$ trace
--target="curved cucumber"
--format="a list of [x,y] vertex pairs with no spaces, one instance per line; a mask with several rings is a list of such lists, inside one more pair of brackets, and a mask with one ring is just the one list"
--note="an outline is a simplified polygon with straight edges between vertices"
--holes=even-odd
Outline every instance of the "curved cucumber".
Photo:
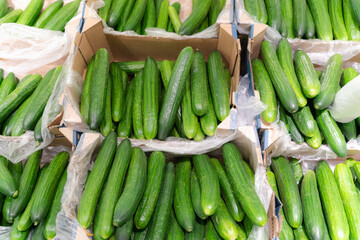
[[305,106],[295,113],[292,114],[293,119],[300,132],[307,137],[311,137],[315,136],[316,131],[317,127],[317,124],[313,116],[309,107],[310,106]]
[[191,194],[192,204],[195,212],[198,218],[202,219],[206,219],[207,217],[208,216],[204,214],[202,210],[201,203],[201,193],[200,184],[198,178],[194,169],[193,169],[191,173]]

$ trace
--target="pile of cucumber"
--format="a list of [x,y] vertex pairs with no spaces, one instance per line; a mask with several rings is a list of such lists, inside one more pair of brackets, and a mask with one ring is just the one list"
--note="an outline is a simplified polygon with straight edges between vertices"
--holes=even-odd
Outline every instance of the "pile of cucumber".
[[303,177],[303,171],[300,163],[295,159],[288,160],[281,156],[272,159],[271,168],[273,172],[268,169],[267,176],[269,183],[277,195],[283,203],[283,207],[280,213],[283,219],[281,231],[279,236],[281,239],[360,239],[360,186],[360,163],[351,158],[347,159],[344,163],[337,164],[335,168],[334,174],[326,161],[320,161],[315,171],[309,169]]
[[347,149],[345,137],[348,139],[356,138],[357,131],[356,120],[360,125],[360,119],[355,120],[348,123],[336,123],[327,109],[333,101],[338,90],[351,80],[357,76],[356,70],[350,68],[345,70],[342,78],[342,56],[338,54],[333,55],[329,60],[323,71],[316,72],[312,63],[308,55],[303,50],[297,50],[294,55],[294,63],[291,48],[287,40],[284,37],[279,43],[276,52],[273,45],[269,41],[264,41],[261,46],[261,51],[262,61],[258,59],[253,59],[252,64],[255,85],[259,92],[261,101],[267,104],[267,108],[261,115],[263,120],[269,123],[274,122],[277,118],[278,112],[276,94],[278,98],[280,105],[279,111],[280,115],[280,119],[285,125],[293,141],[301,145],[305,140],[310,147],[315,148],[319,148],[324,140],[339,157],[346,157],[347,153]]
[[41,12],[44,4],[44,0],[31,0],[23,12],[21,9],[15,9],[15,10],[8,6],[7,0],[0,0],[0,24],[5,23],[17,23],[38,28],[39,28],[57,31],[64,31],[66,25],[75,15],[78,9],[81,0],[76,0],[63,6],[63,0],[58,0],[48,6],[45,10]]
[[32,154],[27,160],[23,166],[21,162],[14,164],[0,156],[0,174],[1,178],[0,187],[0,206],[2,210],[1,219],[1,226],[5,227],[7,226],[11,227],[10,240],[25,240],[33,229],[34,230],[31,239],[37,240],[46,239],[53,239],[56,234],[56,218],[61,209],[61,199],[67,178],[67,167],[69,156],[69,152],[61,152],[57,154],[51,162],[46,164],[40,169],[40,164],[42,156],[42,149]]
[[193,10],[188,18],[182,23],[179,16],[181,5],[179,2],[174,2],[171,6],[168,0],[105,0],[105,6],[99,9],[99,16],[111,27],[121,32],[124,31],[132,30],[142,35],[146,35],[146,28],[158,28],[166,30],[168,32],[175,32],[181,35],[190,35],[202,31],[212,25],[215,24],[220,13],[225,6],[226,0],[193,0]]
[[360,41],[360,2],[356,0],[267,0],[244,0],[246,11],[256,20],[262,23],[267,24],[280,32],[282,36],[289,38],[302,38],[311,39],[316,38],[324,40],[349,40]]
[[157,63],[152,57],[147,57],[145,62],[114,62],[109,65],[109,52],[105,49],[100,49],[91,60],[88,65],[81,97],[80,111],[90,129],[95,131],[100,129],[104,136],[115,130],[119,137],[128,137],[140,139],[156,139],[164,140],[169,136],[175,136],[200,141],[204,139],[205,135],[210,136],[214,135],[219,121],[223,121],[228,115],[230,110],[229,97],[231,77],[229,71],[224,65],[220,51],[214,50],[210,55],[207,63],[199,50],[194,53],[192,47],[186,47],[180,53],[176,62],[165,60]]
[[62,66],[58,66],[47,73],[44,78],[39,74],[30,74],[26,76],[19,82],[13,73],[9,73],[3,80],[3,70],[0,71],[0,119],[2,135],[7,136],[19,136],[25,133],[25,131],[34,131],[34,137],[36,141],[41,142],[43,141],[41,133],[41,125],[43,112],[57,80],[62,69]]
[[77,218],[80,224],[86,231],[93,225],[94,239],[108,239],[113,236],[117,239],[129,239],[133,235],[134,239],[185,239],[203,239],[204,234],[220,239],[246,239],[253,225],[264,226],[267,221],[267,214],[255,190],[254,181],[254,173],[242,157],[235,145],[231,143],[226,144],[222,147],[224,167],[216,158],[210,158],[205,154],[193,156],[192,160],[187,157],[177,159],[175,164],[171,162],[166,163],[166,156],[161,152],[152,152],[148,159],[143,151],[139,148],[132,148],[129,139],[124,139],[117,148],[117,140],[116,135],[113,131],[104,140],[98,154],[93,167],[87,178],[83,194],[78,209]]

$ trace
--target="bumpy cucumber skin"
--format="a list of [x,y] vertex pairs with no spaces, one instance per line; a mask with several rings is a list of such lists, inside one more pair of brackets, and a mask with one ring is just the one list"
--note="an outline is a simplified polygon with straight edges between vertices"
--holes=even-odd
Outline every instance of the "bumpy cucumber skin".
[[348,39],[347,33],[344,22],[342,7],[343,1],[339,0],[329,0],[329,12],[330,18],[332,25],[334,36],[336,40],[342,40],[347,41]]
[[333,40],[333,34],[331,22],[330,17],[328,13],[327,6],[325,6],[325,1],[327,4],[327,1],[309,0],[307,2],[311,11],[312,15],[314,19],[316,31],[318,38],[322,40]]

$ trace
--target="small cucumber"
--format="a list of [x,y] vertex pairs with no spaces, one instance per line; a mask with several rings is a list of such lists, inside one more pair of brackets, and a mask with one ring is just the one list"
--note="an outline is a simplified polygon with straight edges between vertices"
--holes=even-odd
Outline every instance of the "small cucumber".
[[17,84],[18,83],[14,74],[15,73],[9,73],[3,81],[2,79],[2,82],[0,86],[0,102],[1,102],[16,88]]
[[316,126],[315,133],[315,135],[314,136],[309,138],[310,137],[305,137],[305,139],[308,145],[313,148],[316,149],[317,149],[321,146],[322,142],[322,135],[320,131],[318,126]]
[[[179,33],[179,28],[180,30],[181,24],[182,24],[177,11],[173,6],[169,6],[168,11],[169,17],[171,21],[171,27],[172,25],[176,33]],[[168,25],[169,27],[169,24]]]
[[113,0],[105,0],[104,3],[105,1],[105,6],[101,7],[99,10],[99,14],[100,18],[101,18],[106,22],[108,21],[109,15],[109,11],[110,11]]
[[38,121],[35,127],[34,132],[34,138],[38,143],[43,142],[43,140],[41,131],[42,125],[42,116]]
[[328,2],[326,1],[310,0],[307,0],[307,2],[311,11],[312,15],[314,19],[316,31],[318,38],[322,40],[333,40],[333,34],[331,22],[327,6],[324,4]]
[[287,34],[283,35],[284,37],[291,38],[295,38],[294,29],[293,31],[294,23],[294,14],[293,1],[284,0],[280,0],[281,6],[282,22],[284,25],[284,30],[286,33]]
[[307,137],[314,137],[316,132],[317,126],[317,124],[313,116],[309,107],[310,106],[305,106],[297,111],[297,112],[292,114],[293,119],[297,127],[300,131],[301,133]]
[[202,219],[206,219],[207,217],[208,216],[204,214],[202,210],[201,203],[201,193],[200,184],[197,176],[196,175],[194,168],[191,173],[191,183],[190,181],[191,189],[191,195],[192,203],[194,210],[197,215],[198,218]]
[[48,6],[41,14],[37,19],[34,24],[34,27],[41,28],[45,26],[45,25],[49,20],[63,5],[63,0],[57,0]]
[[181,26],[179,32],[180,35],[192,35],[200,26],[205,19],[209,11],[212,1],[213,0],[205,0],[201,2],[203,4],[200,4],[193,10],[189,16]]
[[135,2],[135,0],[128,0],[123,13],[122,13],[120,22],[117,27],[116,30],[121,32],[124,31],[124,27],[127,21],[129,16],[130,16],[132,10]]
[[107,89],[105,103],[105,113],[104,118],[101,124],[100,129],[101,133],[106,137],[113,129],[112,115],[112,106],[111,108],[112,97],[111,92],[112,94],[112,85],[111,80],[109,75],[108,74],[107,81]]
[[208,109],[208,98],[207,94],[208,84],[206,64],[205,60],[203,56],[199,50],[197,50],[194,55],[194,58],[191,69],[191,104],[194,114],[198,116],[202,116],[207,113]]
[[112,101],[111,103],[112,111],[111,115],[114,122],[119,122],[123,118],[125,110],[125,92],[122,81],[123,81],[122,76],[122,71],[120,68],[119,64],[115,63],[111,63],[109,71],[110,71],[110,75],[112,84]]
[[81,97],[80,112],[84,119],[87,124],[89,123],[89,118],[90,98],[90,91],[91,77],[93,70],[95,59],[94,55],[87,66],[86,74],[84,80]]
[[218,208],[214,215],[211,216],[211,219],[214,224],[215,227],[220,236],[225,239],[233,239],[237,238],[238,234],[237,225],[231,216],[225,204],[222,199],[220,199]]
[[16,23],[25,25],[32,26],[34,23],[44,4],[44,0],[31,0],[29,4],[27,6],[24,11],[19,18]]
[[30,229],[23,231],[19,231],[17,226],[18,226],[19,221],[20,217],[16,217],[18,218],[15,218],[14,223],[12,226],[10,235],[10,239],[15,240],[25,240],[27,239],[29,234],[30,234]]
[[135,81],[134,101],[133,108],[132,116],[133,122],[133,127],[134,135],[135,135],[137,139],[144,139],[145,137],[144,135],[143,118],[142,106],[143,102],[143,71],[139,71],[141,72],[137,73],[133,81]]
[[117,133],[119,137],[129,137],[131,133],[132,125],[132,116],[133,106],[134,92],[135,82],[133,81],[132,80],[127,90],[125,104],[125,113],[123,119],[119,122],[118,126]]

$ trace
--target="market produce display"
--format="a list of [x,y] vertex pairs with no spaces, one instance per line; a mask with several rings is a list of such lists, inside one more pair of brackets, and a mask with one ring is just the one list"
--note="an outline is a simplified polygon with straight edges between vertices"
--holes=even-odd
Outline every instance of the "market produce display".
[[31,0],[27,7],[26,7],[24,11],[20,9],[13,9],[7,6],[7,1],[1,0],[0,7],[0,24],[5,23],[17,23],[38,28],[39,28],[57,31],[64,31],[66,24],[75,16],[81,1],[80,0],[76,0],[65,5],[63,5],[63,0],[58,0],[49,5],[45,10],[41,12],[44,4],[44,0]]
[[169,136],[174,136],[201,141],[206,136],[214,136],[219,121],[223,121],[228,116],[230,109],[229,99],[231,80],[230,72],[224,65],[220,51],[214,50],[210,55],[207,63],[199,50],[194,53],[192,47],[186,47],[180,53],[176,62],[165,60],[158,62],[148,56],[144,62],[114,62],[109,65],[109,52],[105,49],[100,49],[88,64],[81,97],[80,112],[91,130],[103,132],[104,137],[116,129],[118,137],[130,137],[140,139],[156,139],[164,140]]
[[78,209],[77,218],[82,227],[87,231],[93,226],[95,239],[109,239],[112,235],[117,239],[130,239],[131,234],[144,239],[185,239],[201,239],[206,235],[220,237],[224,239],[245,239],[253,225],[264,226],[267,221],[267,215],[254,187],[254,173],[247,163],[243,160],[240,153],[234,144],[230,143],[225,144],[222,149],[224,165],[214,158],[210,158],[207,154],[196,155],[191,158],[185,157],[177,159],[175,164],[171,162],[166,163],[166,156],[161,152],[152,152],[148,159],[143,151],[139,148],[132,148],[129,139],[124,139],[117,148],[117,140],[116,135],[113,131],[104,140],[98,154],[93,167],[87,178],[86,183]]
[[295,159],[288,160],[281,156],[272,159],[271,167],[272,171],[268,168],[267,175],[269,183],[283,204],[283,209],[280,213],[283,218],[283,223],[279,238],[282,239],[299,239],[298,236],[302,235],[304,239],[356,239],[360,237],[360,222],[358,218],[360,206],[359,183],[360,163],[349,157],[344,163],[337,164],[333,173],[329,165],[326,161],[321,160],[315,170],[307,170],[304,176],[301,164]]
[[283,37],[292,38],[304,38],[309,39],[318,38],[324,40],[346,40],[360,41],[360,2],[355,0],[333,0],[329,1],[317,0],[296,0],[292,1],[282,0],[244,0],[245,8],[248,13],[257,21],[266,24],[280,32]]
[[30,232],[34,229],[33,234],[31,239],[39,240],[40,239],[53,239],[56,234],[55,230],[56,226],[56,217],[61,208],[61,198],[67,178],[67,172],[66,170],[69,158],[69,152],[61,152],[57,154],[51,162],[46,164],[40,169],[40,163],[42,156],[42,149],[32,154],[22,166],[21,162],[14,164],[0,156],[0,175],[1,179],[0,188],[0,206],[2,210],[1,225],[5,227],[10,226],[11,230],[10,240],[27,239]]
[[181,4],[178,2],[174,2],[171,6],[168,0],[132,0],[128,1],[120,0],[105,0],[105,6],[99,9],[99,16],[111,27],[121,32],[124,31],[132,30],[141,35],[146,35],[146,28],[158,28],[166,30],[168,32],[175,32],[181,35],[191,35],[197,32],[200,32],[212,25],[215,24],[220,13],[224,7],[226,2],[225,0],[214,1],[210,0],[193,0],[193,8],[191,13],[186,20],[182,23],[179,17],[179,14],[181,10]]
[[313,148],[319,148],[324,140],[339,157],[346,157],[347,151],[345,136],[349,140],[357,137],[357,133],[356,120],[359,124],[359,119],[346,123],[337,123],[331,116],[327,109],[333,101],[338,90],[358,75],[353,68],[347,68],[342,74],[342,56],[338,54],[333,55],[329,60],[323,71],[315,71],[313,64],[307,54],[301,50],[296,50],[293,61],[291,48],[287,40],[284,38],[279,41],[277,52],[269,41],[264,41],[261,46],[261,51],[262,61],[258,59],[253,59],[252,63],[255,85],[259,91],[261,101],[265,103],[268,107],[261,115],[264,121],[271,123],[277,119],[278,112],[277,107],[277,98],[279,99],[280,107],[279,109],[280,119],[285,125],[293,141],[301,145],[305,140],[309,146]]
[[41,127],[41,119],[43,112],[53,90],[55,84],[62,69],[62,66],[58,66],[47,73],[44,78],[39,74],[31,74],[24,77],[20,82],[13,73],[9,73],[3,80],[3,71],[0,71],[0,118],[2,133],[5,136],[19,136],[25,133],[25,131],[34,131],[34,137],[37,142],[42,142]]

